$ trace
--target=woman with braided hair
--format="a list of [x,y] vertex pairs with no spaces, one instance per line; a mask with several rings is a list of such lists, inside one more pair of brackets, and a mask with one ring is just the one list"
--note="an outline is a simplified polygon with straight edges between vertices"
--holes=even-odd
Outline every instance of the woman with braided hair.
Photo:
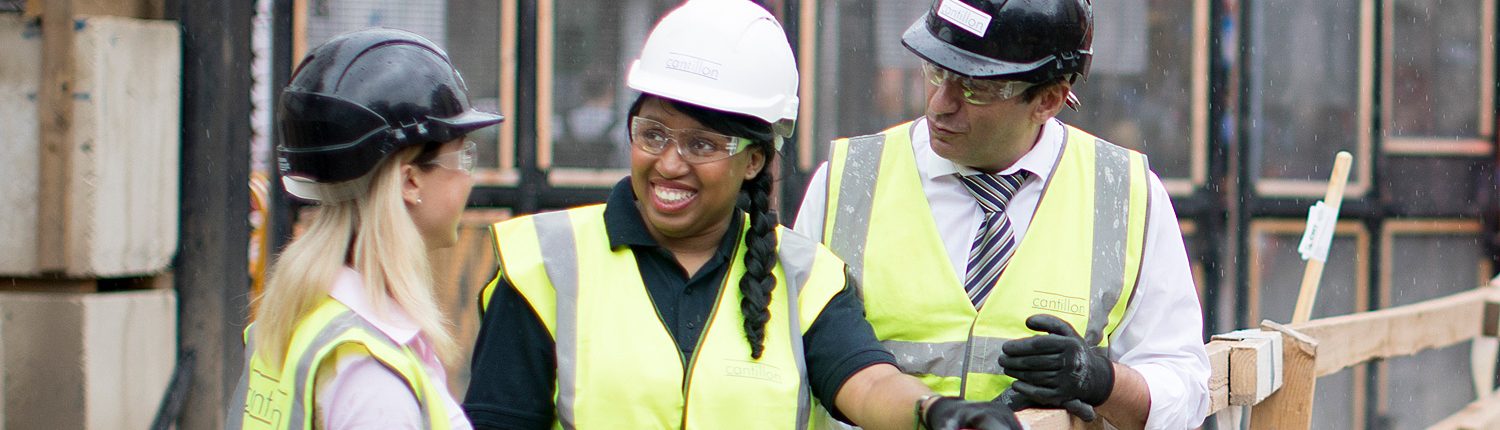
[[910,429],[914,427],[1002,429],[1021,428],[1003,404],[937,397],[916,378],[900,373],[863,316],[863,306],[842,262],[819,243],[781,227],[771,207],[772,163],[797,114],[797,70],[782,28],[767,11],[747,0],[690,0],[658,22],[631,71],[627,84],[641,93],[627,113],[631,146],[630,176],[617,183],[605,204],[516,218],[492,226],[499,269],[480,297],[482,321],[464,408],[476,428],[624,428],[805,428],[826,416],[869,428]]

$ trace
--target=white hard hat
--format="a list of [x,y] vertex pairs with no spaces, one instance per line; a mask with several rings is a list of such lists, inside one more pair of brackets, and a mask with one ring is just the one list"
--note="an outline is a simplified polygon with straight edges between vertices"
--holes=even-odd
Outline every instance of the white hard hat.
[[798,111],[798,74],[791,47],[781,26],[767,10],[747,0],[690,0],[662,18],[650,34],[639,58],[632,65],[627,79],[629,87],[642,92],[717,110],[753,116],[772,124],[777,135],[776,144],[778,151],[782,138],[791,136]]

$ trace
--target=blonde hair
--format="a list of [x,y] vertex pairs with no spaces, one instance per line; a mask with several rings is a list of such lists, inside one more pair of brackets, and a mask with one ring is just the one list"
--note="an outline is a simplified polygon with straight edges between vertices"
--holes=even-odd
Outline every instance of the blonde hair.
[[422,154],[422,147],[412,147],[389,156],[375,170],[368,191],[360,198],[321,206],[314,221],[300,237],[291,242],[272,266],[264,290],[254,303],[255,327],[252,340],[261,359],[277,367],[281,365],[296,325],[326,297],[343,266],[350,266],[362,276],[365,295],[380,313],[393,307],[404,310],[419,327],[441,360],[448,362],[456,353],[456,346],[434,296],[432,275],[425,243],[405,206],[402,196],[403,177],[400,169]]

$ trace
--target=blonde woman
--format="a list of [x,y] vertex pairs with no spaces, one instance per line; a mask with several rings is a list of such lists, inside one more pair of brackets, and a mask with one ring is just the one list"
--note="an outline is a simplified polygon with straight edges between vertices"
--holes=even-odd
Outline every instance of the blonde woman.
[[447,391],[441,359],[453,359],[454,343],[434,299],[427,251],[454,245],[458,221],[472,185],[474,144],[463,141],[466,134],[502,121],[503,117],[469,108],[465,86],[443,51],[425,38],[404,31],[379,29],[344,34],[313,50],[301,64],[282,96],[279,117],[283,141],[277,151],[287,191],[322,206],[307,232],[289,245],[273,267],[264,293],[256,299],[255,323],[247,333],[247,369],[242,409],[231,416],[230,428],[298,429],[311,428],[471,428],[467,420]]

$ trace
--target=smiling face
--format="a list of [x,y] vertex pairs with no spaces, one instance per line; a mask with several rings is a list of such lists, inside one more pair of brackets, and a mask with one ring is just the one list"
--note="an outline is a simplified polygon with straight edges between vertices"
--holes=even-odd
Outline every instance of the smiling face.
[[1039,136],[1041,125],[1061,111],[1069,87],[1065,84],[1046,87],[1038,96],[1029,101],[1019,96],[983,105],[976,105],[965,102],[960,87],[951,82],[939,86],[927,84],[928,101],[925,112],[932,150],[940,156],[955,163],[989,173],[996,173],[1012,165],[1030,150]]
[[[695,239],[717,240],[727,229],[743,182],[759,174],[764,164],[764,156],[760,149],[751,149],[720,160],[699,164],[689,164],[679,153],[675,142],[654,156],[632,143],[631,158],[631,184],[647,229],[658,242],[669,246],[675,241]],[[675,130],[691,129],[714,131],[659,98],[651,97],[642,104],[637,116],[655,121]]]

